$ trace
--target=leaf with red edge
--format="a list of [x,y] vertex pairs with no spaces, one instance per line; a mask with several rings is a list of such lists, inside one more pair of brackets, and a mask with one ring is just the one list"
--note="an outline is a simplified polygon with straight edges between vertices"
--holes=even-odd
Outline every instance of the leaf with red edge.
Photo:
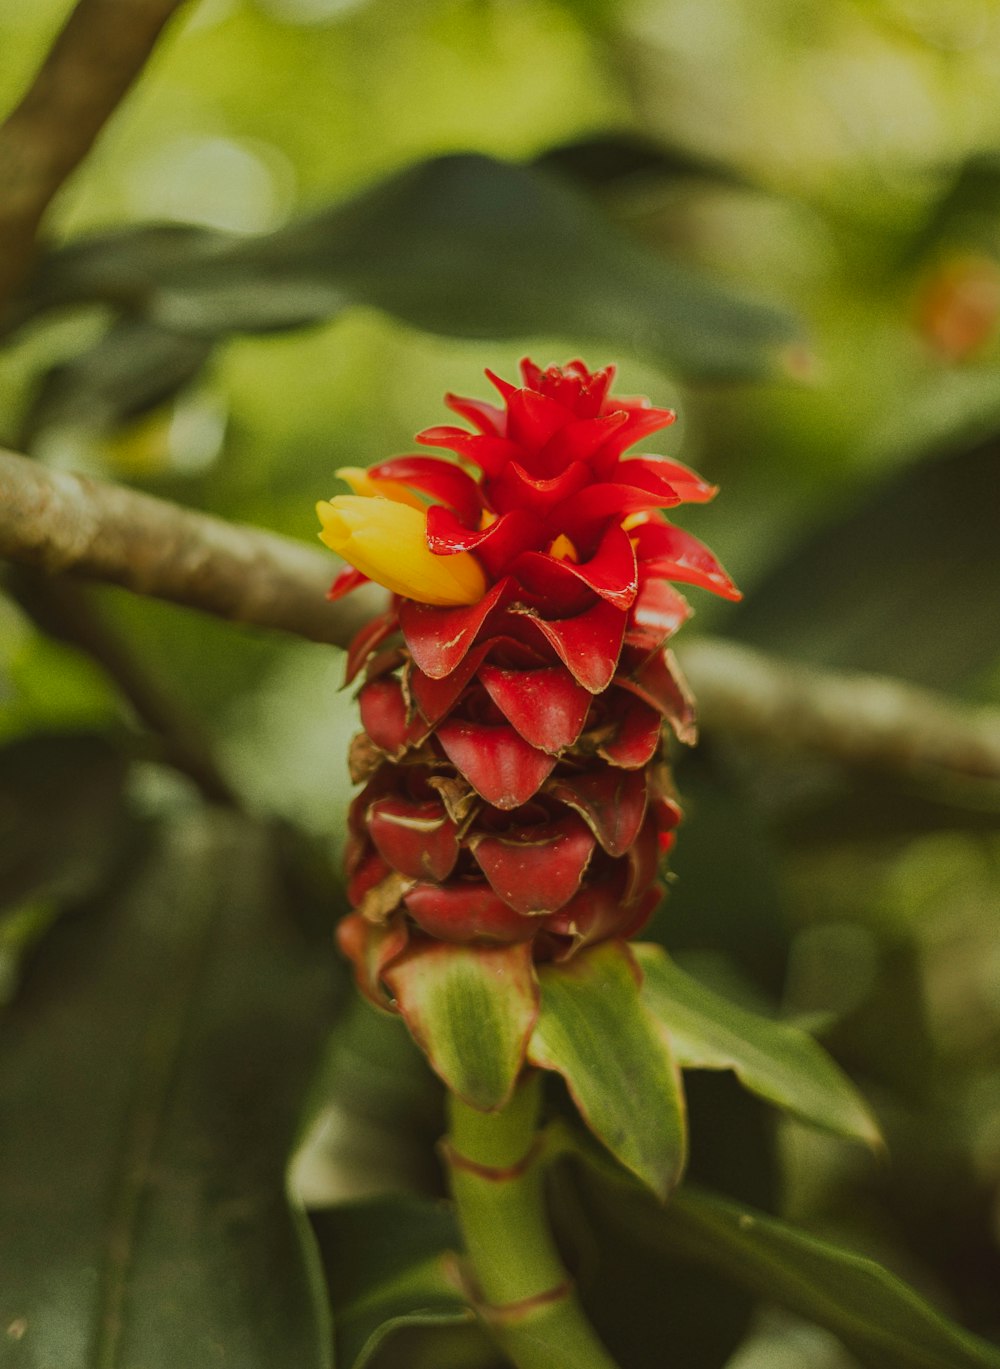
[[369,810],[367,827],[372,841],[385,860],[395,869],[404,875],[417,880],[431,879],[439,881],[446,879],[454,867],[458,857],[459,847],[456,827],[449,819],[442,803],[437,800],[416,801],[397,796],[392,796],[376,801]]
[[484,882],[452,881],[443,885],[421,882],[407,891],[404,899],[407,909],[420,928],[435,939],[456,944],[479,942],[511,944],[530,940],[536,930],[532,922],[514,911]]
[[545,786],[545,793],[572,808],[580,814],[594,833],[600,845],[610,856],[617,857],[625,853],[640,831],[647,808],[647,785],[645,775],[640,771],[626,771],[603,767],[599,770],[554,779]]
[[490,725],[458,720],[449,720],[439,726],[436,734],[448,758],[488,803],[505,810],[513,809],[527,802],[538,790],[556,764],[556,758],[530,745],[511,726]]
[[687,1148],[684,1104],[679,1075],[657,1023],[640,997],[640,976],[626,947],[619,941],[607,941],[556,965],[538,967],[542,1006],[528,1049],[529,1062],[562,1075],[587,1125],[623,1165],[664,1200],[678,1182],[684,1169]]
[[493,701],[519,734],[532,746],[551,753],[558,753],[575,742],[579,736],[591,703],[591,695],[562,668],[546,668],[534,670],[508,670],[488,663],[479,669],[479,677]]
[[438,458],[410,455],[390,459],[369,468],[368,474],[371,479],[393,481],[426,494],[455,510],[459,517],[468,522],[477,522],[482,508],[482,498],[476,481],[456,463]]
[[410,947],[384,974],[409,1028],[446,1086],[472,1107],[485,1111],[498,1110],[508,1101],[524,1063],[526,1046],[538,1014],[538,988],[533,974],[530,946],[472,947],[423,942]]
[[585,823],[573,813],[556,822],[495,835],[475,835],[468,840],[474,856],[496,894],[518,912],[528,916],[556,911],[569,901],[578,889],[594,849],[596,839]]
[[533,610],[523,607],[511,610],[523,614],[552,646],[579,684],[592,693],[599,693],[606,689],[614,676],[623,640],[628,614],[599,599],[593,607],[571,618],[551,620],[544,619]]
[[357,913],[351,913],[340,920],[335,931],[339,949],[353,964],[358,987],[375,1006],[384,1010],[390,1010],[392,1005],[381,978],[386,968],[407,947],[408,933],[403,918],[397,918],[385,927],[373,926]]
[[399,621],[406,643],[417,666],[432,679],[441,679],[452,672],[462,661],[492,612],[511,596],[513,585],[507,578],[493,586],[478,603],[453,607],[436,607],[405,599],[399,603]]

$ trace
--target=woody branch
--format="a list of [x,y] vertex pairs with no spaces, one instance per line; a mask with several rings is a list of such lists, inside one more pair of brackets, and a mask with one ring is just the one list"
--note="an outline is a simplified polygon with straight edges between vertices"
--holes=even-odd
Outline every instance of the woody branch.
[[[384,592],[372,587],[333,606],[324,599],[333,572],[331,556],[292,539],[252,527],[231,523],[122,487],[47,468],[14,453],[0,451],[0,556],[53,573],[103,582],[256,627],[279,630],[317,642],[343,646],[382,603]],[[1000,784],[1000,710],[971,708],[888,678],[817,671],[773,659],[734,643],[702,638],[686,645],[682,654],[706,728],[722,733],[819,752],[847,764],[870,766],[921,779],[936,775]]]

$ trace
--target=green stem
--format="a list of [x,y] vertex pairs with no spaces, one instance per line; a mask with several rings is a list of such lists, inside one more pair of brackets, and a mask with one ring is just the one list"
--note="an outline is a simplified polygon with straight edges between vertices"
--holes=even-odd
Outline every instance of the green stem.
[[508,1106],[499,1113],[480,1113],[453,1095],[449,1096],[450,1131],[446,1146],[452,1190],[484,1322],[518,1369],[617,1369],[586,1318],[555,1246],[546,1212],[539,1149],[538,1117],[540,1100],[540,1076],[524,1079]]

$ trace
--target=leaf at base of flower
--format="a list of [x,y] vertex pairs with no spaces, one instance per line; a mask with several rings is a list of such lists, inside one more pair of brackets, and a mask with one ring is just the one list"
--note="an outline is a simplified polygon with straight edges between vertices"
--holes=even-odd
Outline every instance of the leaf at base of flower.
[[411,1031],[446,1085],[469,1105],[482,1111],[498,1110],[508,1101],[525,1060],[525,1050],[538,1014],[538,989],[533,973],[530,946],[526,943],[498,946],[480,944],[462,945],[428,941],[411,947],[383,974]]
[[655,1016],[680,1065],[685,1068],[732,1070],[748,1090],[807,1122],[846,1137],[862,1140],[874,1149],[881,1149],[882,1141],[878,1125],[857,1089],[817,1042],[799,1027],[764,1017],[727,1000],[684,973],[659,946],[643,943],[632,948],[644,973],[643,998]]
[[629,951],[621,941],[607,941],[563,964],[538,968],[542,997],[539,1018],[528,1048],[529,1062],[562,1075],[586,1123],[613,1155],[661,1198],[665,1198],[681,1178],[686,1157],[686,1122],[679,1076],[662,1033],[640,997],[638,977]]

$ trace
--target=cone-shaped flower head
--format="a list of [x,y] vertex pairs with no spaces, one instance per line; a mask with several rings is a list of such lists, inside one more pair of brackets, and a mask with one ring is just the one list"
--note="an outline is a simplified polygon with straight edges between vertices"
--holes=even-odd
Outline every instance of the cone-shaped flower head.
[[341,939],[368,994],[385,1003],[384,985],[409,955],[429,942],[529,946],[533,958],[563,960],[587,944],[638,932],[660,897],[657,865],[679,819],[660,740],[664,721],[685,742],[694,738],[693,704],[666,645],[691,611],[671,582],[688,582],[735,600],[740,594],[710,551],[662,512],[682,502],[705,502],[716,492],[689,469],[660,455],[625,455],[634,445],[673,422],[673,412],[609,394],[614,368],[591,372],[579,361],[543,370],[525,360],[520,388],[491,375],[502,404],[448,396],[446,402],[471,427],[435,426],[417,437],[426,446],[450,449],[459,459],[414,455],[393,458],[365,472],[350,468],[339,473],[354,492],[319,504],[323,540],[350,563],[330,592],[335,599],[369,578],[393,591],[388,611],[360,632],[348,652],[348,680],[365,674],[359,697],[364,730],[352,749],[353,778],[365,782],[350,815],[349,896],[355,910],[342,924]]

